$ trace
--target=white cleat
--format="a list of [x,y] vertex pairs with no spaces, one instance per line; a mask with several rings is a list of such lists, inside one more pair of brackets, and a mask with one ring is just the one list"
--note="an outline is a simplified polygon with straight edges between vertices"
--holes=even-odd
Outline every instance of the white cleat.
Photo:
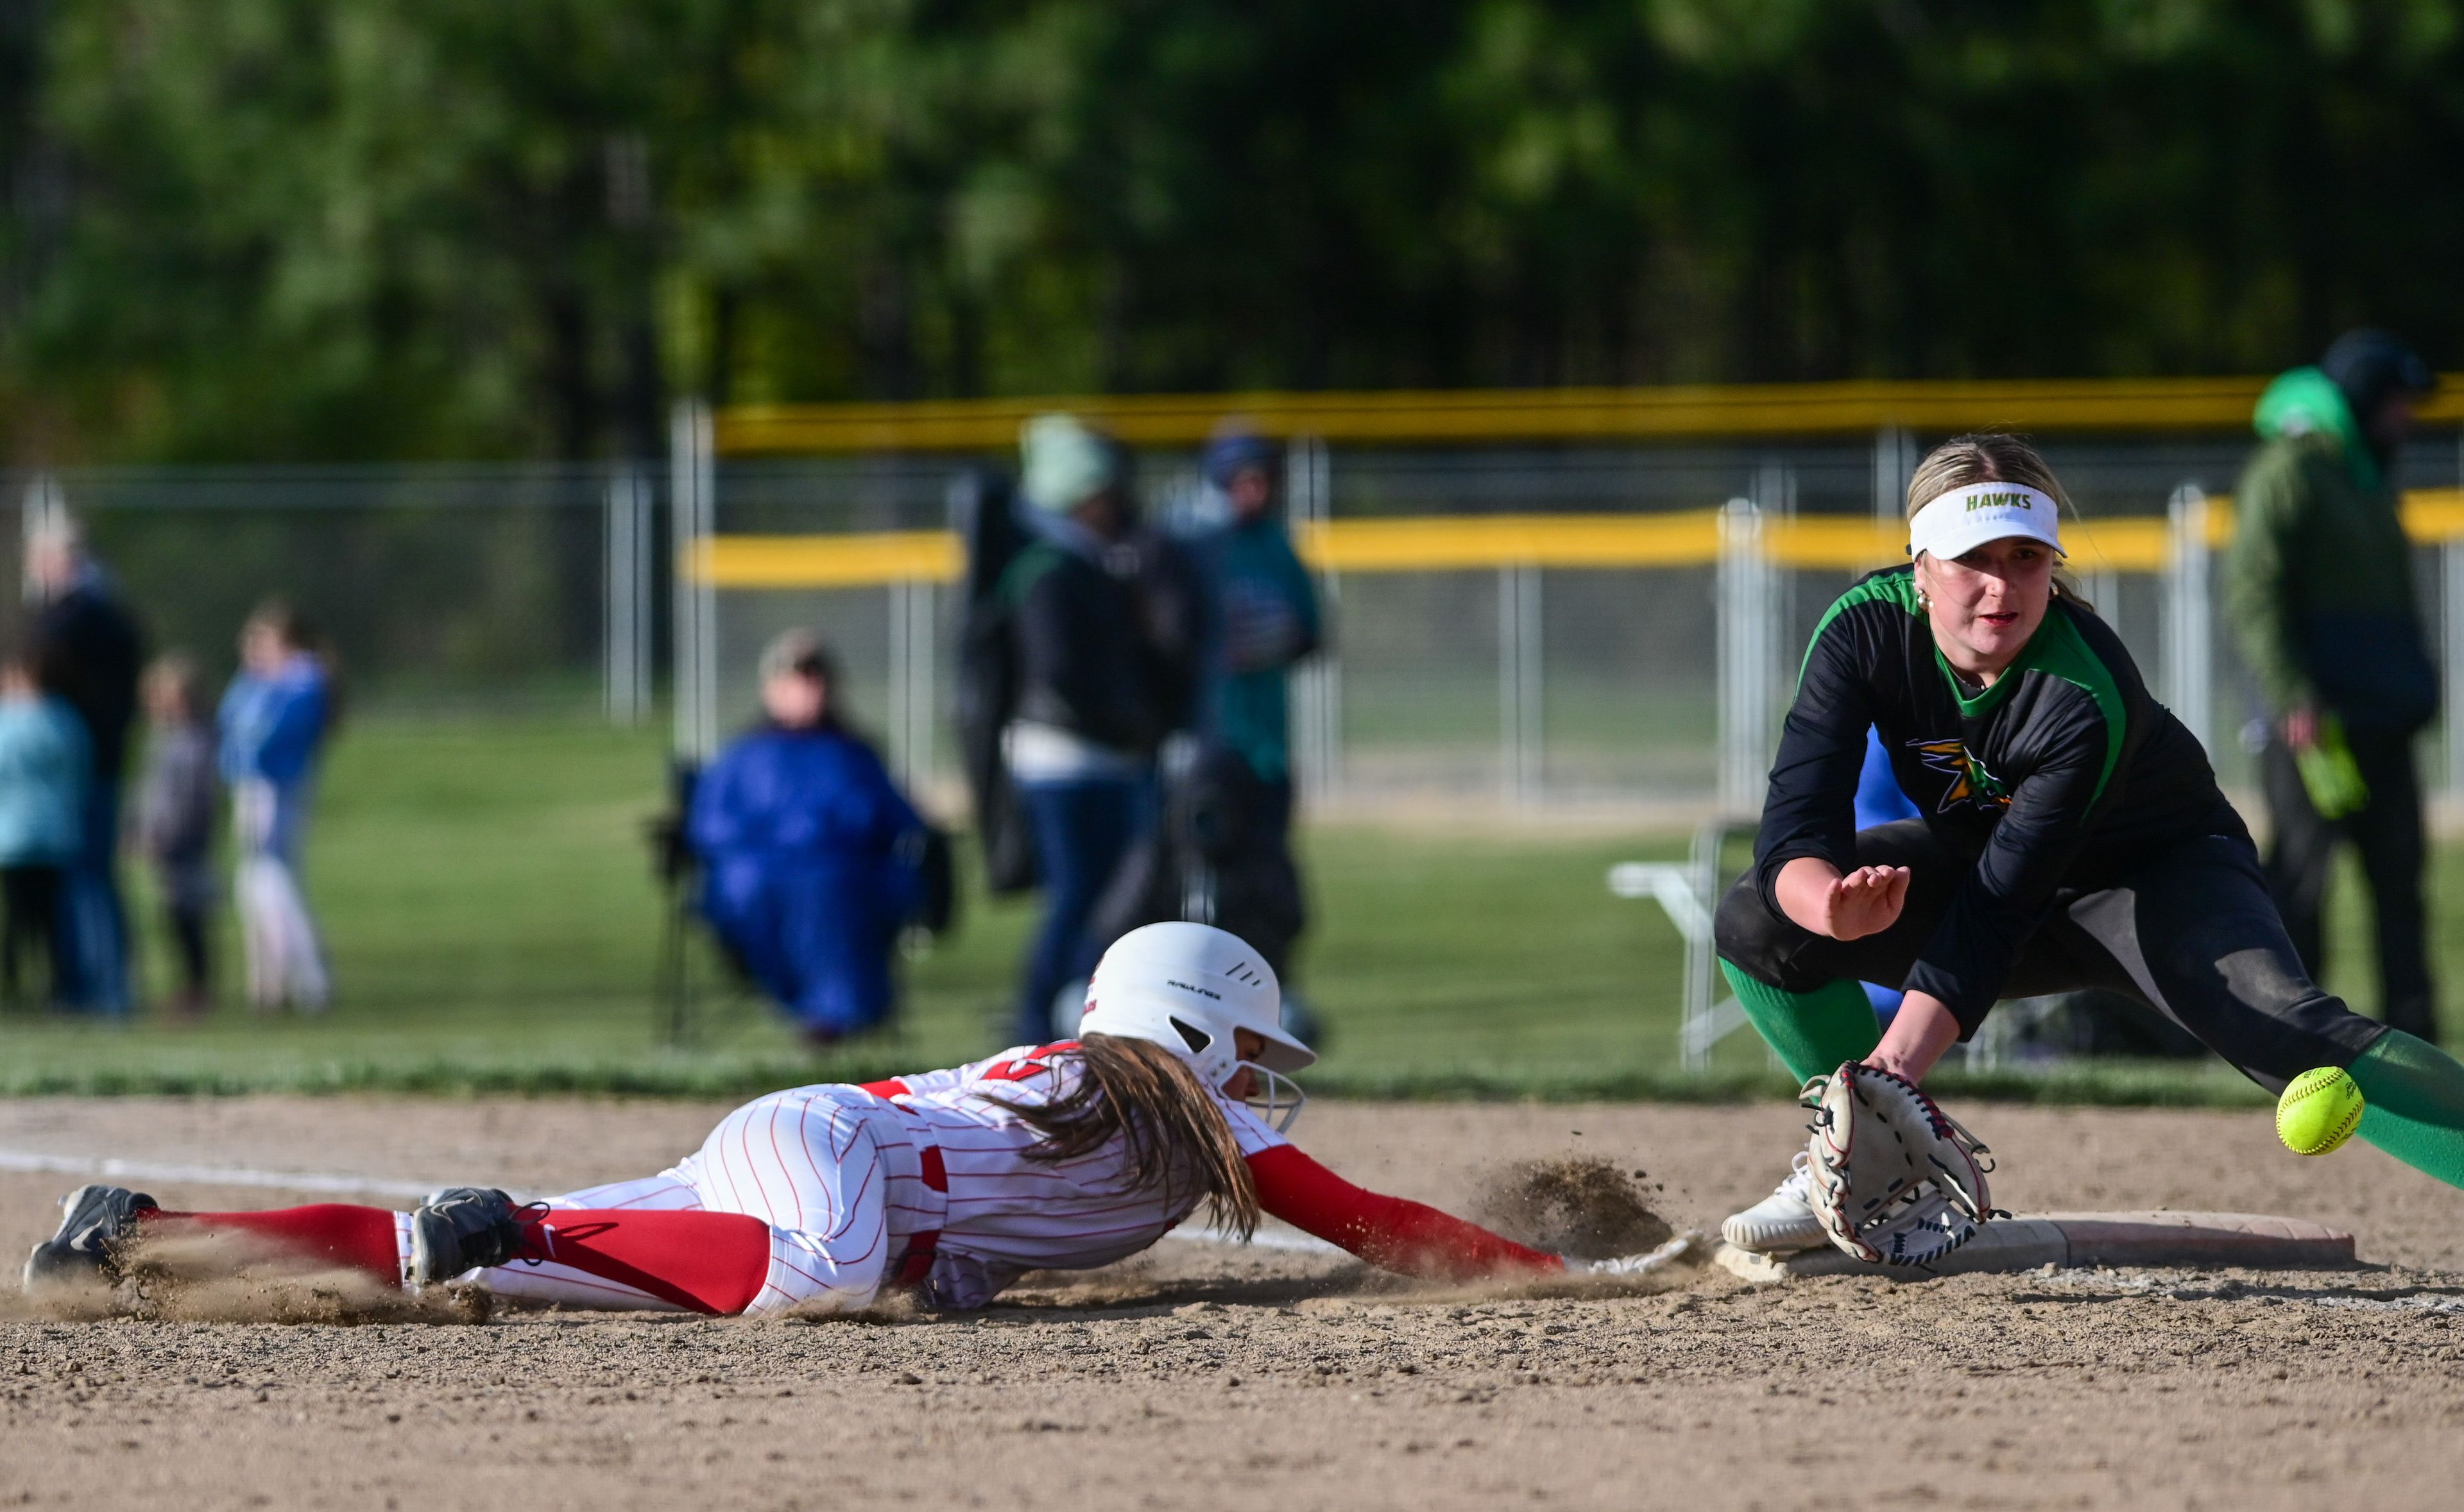
[[1821,1247],[1829,1240],[1810,1203],[1810,1154],[1801,1150],[1793,1156],[1791,1174],[1782,1181],[1771,1195],[1727,1219],[1721,1227],[1722,1238],[1738,1248],[1764,1254],[1785,1254]]

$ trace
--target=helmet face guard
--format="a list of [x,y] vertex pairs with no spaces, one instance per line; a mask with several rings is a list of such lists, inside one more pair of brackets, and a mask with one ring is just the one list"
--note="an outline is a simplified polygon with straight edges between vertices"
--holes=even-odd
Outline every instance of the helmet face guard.
[[1305,1107],[1308,1094],[1289,1079],[1271,1069],[1251,1062],[1241,1062],[1241,1065],[1252,1072],[1253,1080],[1245,1104],[1279,1133],[1287,1132]]

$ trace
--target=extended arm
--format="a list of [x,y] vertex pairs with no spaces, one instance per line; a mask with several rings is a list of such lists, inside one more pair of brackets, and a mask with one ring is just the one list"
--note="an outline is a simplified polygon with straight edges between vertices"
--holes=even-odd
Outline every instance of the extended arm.
[[1247,1157],[1265,1212],[1382,1268],[1407,1275],[1452,1280],[1521,1273],[1562,1272],[1565,1264],[1558,1257],[1528,1248],[1424,1204],[1373,1193],[1347,1181],[1292,1146],[1280,1145]]
[[1767,905],[1809,930],[1849,939],[1888,925],[1888,915],[1866,929],[1866,899],[1853,897],[1845,933],[1825,926],[1833,911],[1827,894],[1843,876],[1855,873],[1855,798],[1875,704],[1865,674],[1859,614],[1842,613],[1826,623],[1810,648],[1772,768],[1755,848],[1757,882]]

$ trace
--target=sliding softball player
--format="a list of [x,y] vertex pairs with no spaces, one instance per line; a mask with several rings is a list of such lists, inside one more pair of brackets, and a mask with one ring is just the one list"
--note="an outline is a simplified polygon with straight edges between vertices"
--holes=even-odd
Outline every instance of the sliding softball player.
[[[1857,1063],[1896,1076],[1909,1094],[1950,1045],[1972,1035],[1996,999],[2100,986],[2127,994],[2172,1019],[2271,1092],[2312,1067],[2346,1066],[2368,1101],[2361,1136],[2438,1179],[2464,1186],[2464,1066],[2426,1041],[2358,1016],[2308,978],[2268,894],[2248,830],[2220,792],[2198,740],[2149,694],[2115,632],[2059,580],[2061,487],[2040,455],[2016,437],[1978,434],[1935,449],[1909,486],[1910,564],[1870,575],[1837,602],[1816,627],[1772,771],[1751,870],[1721,903],[1715,928],[1722,968],[1752,1023],[1796,1077],[1812,1082]],[[1779,1253],[1823,1243],[1822,1206],[1841,1228],[1841,1182],[1803,1157],[1772,1197],[1727,1220],[1724,1236],[1742,1247]],[[1857,830],[1850,816],[1869,725],[1877,729],[1919,818]],[[1859,980],[1905,988],[1889,1029],[1880,1032]],[[1902,1215],[1917,1224],[1944,1218],[1938,1203]]]
[[863,1308],[887,1288],[913,1288],[942,1308],[980,1308],[1027,1270],[1096,1268],[1145,1250],[1205,1202],[1221,1225],[1245,1238],[1269,1214],[1392,1271],[1435,1278],[1538,1276],[1564,1270],[1565,1262],[1419,1204],[1364,1192],[1303,1154],[1282,1136],[1300,1105],[1282,1076],[1310,1064],[1315,1054],[1280,1026],[1278,980],[1260,956],[1235,936],[1200,924],[1159,923],[1124,936],[1097,967],[1078,1040],[1015,1050],[965,1066],[872,1084],[805,1086],[762,1097],[725,1117],[696,1151],[663,1172],[523,1206],[495,1189],[452,1188],[411,1213],[333,1204],[258,1213],[180,1214],[122,1188],[87,1186],[64,1199],[65,1222],[29,1260],[27,1284],[113,1275],[138,1235],[223,1234],[414,1288],[469,1277],[503,1296],[599,1308],[671,1308],[727,1315]]

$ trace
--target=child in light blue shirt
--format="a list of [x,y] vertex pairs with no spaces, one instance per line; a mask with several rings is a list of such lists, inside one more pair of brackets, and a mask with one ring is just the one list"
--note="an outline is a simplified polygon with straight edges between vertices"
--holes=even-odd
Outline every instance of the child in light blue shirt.
[[30,950],[40,952],[51,974],[43,1001],[56,999],[62,955],[60,892],[64,871],[81,854],[81,817],[92,766],[91,743],[82,722],[69,703],[39,689],[30,658],[21,650],[0,659],[0,995],[13,1002],[20,998],[23,961]]

